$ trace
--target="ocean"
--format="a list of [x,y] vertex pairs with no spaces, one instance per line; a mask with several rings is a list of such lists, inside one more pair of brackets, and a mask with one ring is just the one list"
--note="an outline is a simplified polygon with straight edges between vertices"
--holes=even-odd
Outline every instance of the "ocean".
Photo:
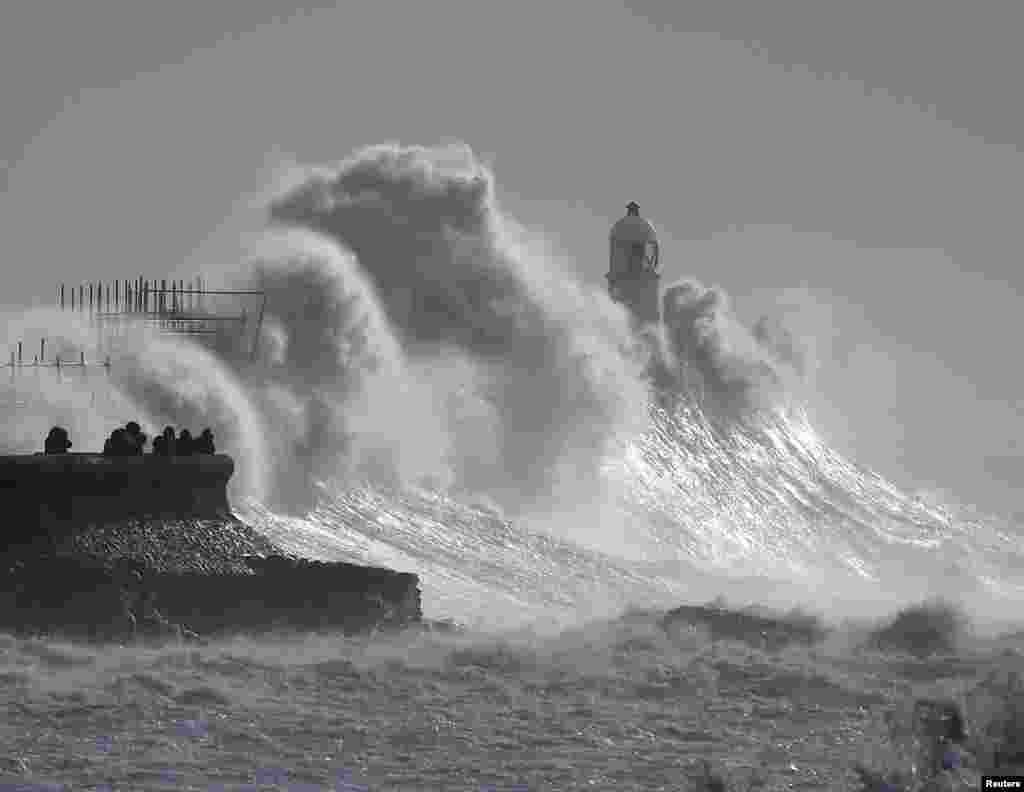
[[[704,759],[736,789],[860,789],[853,765],[911,770],[918,749],[893,726],[917,697],[943,695],[961,700],[976,724],[993,722],[996,703],[978,694],[1020,669],[1024,545],[1019,524],[931,493],[907,492],[827,446],[801,403],[799,357],[744,328],[721,292],[689,281],[666,290],[662,326],[637,337],[621,307],[582,283],[538,240],[499,209],[492,174],[465,151],[376,145],[331,167],[302,170],[267,210],[271,223],[245,263],[205,278],[261,288],[270,295],[255,358],[250,336],[169,337],[135,324],[100,338],[87,315],[41,308],[7,312],[7,343],[46,335],[53,354],[113,358],[110,374],[15,372],[4,382],[1,442],[8,452],[35,451],[54,422],[68,427],[77,450],[98,449],[112,428],[134,418],[151,437],[164,426],[213,427],[218,447],[237,459],[231,495],[236,514],[285,549],[315,558],[381,565],[420,575],[425,618],[450,620],[463,629],[457,633],[243,635],[195,646],[93,646],[1,636],[2,772],[21,788],[109,789],[638,790],[713,789],[699,777]],[[816,646],[768,646],[756,632],[724,638],[705,626],[666,631],[658,620],[667,608],[716,600],[732,612],[810,613],[833,631]],[[946,652],[927,656],[871,646],[872,630],[911,608],[926,625],[943,602],[964,617]]]

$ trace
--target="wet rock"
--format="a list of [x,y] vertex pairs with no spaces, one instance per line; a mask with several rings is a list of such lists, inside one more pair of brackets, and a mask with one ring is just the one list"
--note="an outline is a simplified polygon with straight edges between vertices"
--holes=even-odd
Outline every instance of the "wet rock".
[[706,627],[714,640],[727,639],[741,641],[757,647],[773,651],[792,644],[811,646],[820,642],[827,636],[828,632],[818,620],[806,614],[794,613],[770,615],[756,612],[750,609],[731,609],[713,603],[699,606],[681,606],[667,612],[661,620],[662,628],[668,630],[679,623]]
[[[421,620],[420,592],[416,575],[379,568],[292,558],[229,512],[225,488],[234,462],[224,455],[178,459],[140,457],[111,459],[85,454],[56,457],[0,457],[0,488],[16,494],[26,517],[7,533],[8,544],[0,549],[0,610],[0,627],[22,633],[63,632],[100,640],[121,640],[132,637],[197,639],[201,635],[275,628],[365,630],[385,625],[402,626]],[[144,612],[146,603],[160,615]]]
[[132,638],[200,640],[199,636],[271,629],[336,629],[355,633],[384,626],[401,627],[421,621],[420,593],[417,576],[385,569],[338,563],[312,562],[280,556],[238,560],[246,572],[161,571],[132,559],[108,560],[52,555],[20,560],[18,574],[5,577],[0,594],[0,627],[19,632],[60,632],[102,641]]

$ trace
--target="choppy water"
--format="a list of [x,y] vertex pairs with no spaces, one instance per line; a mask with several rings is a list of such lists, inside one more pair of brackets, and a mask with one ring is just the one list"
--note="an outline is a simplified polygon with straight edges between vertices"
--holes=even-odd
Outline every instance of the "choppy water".
[[[981,633],[1010,627],[1024,610],[1024,539],[1017,524],[924,494],[910,494],[829,448],[805,416],[791,386],[802,376],[794,339],[780,346],[751,332],[731,312],[724,294],[686,282],[665,291],[662,327],[639,344],[622,309],[580,282],[549,250],[498,208],[491,173],[467,150],[380,146],[357,152],[333,168],[304,171],[267,212],[279,232],[261,239],[250,262],[220,274],[226,283],[266,288],[269,297],[255,360],[251,338],[173,339],[132,324],[101,340],[87,315],[36,309],[4,315],[5,345],[47,337],[50,355],[114,359],[109,378],[13,372],[3,383],[0,444],[8,452],[34,451],[53,422],[69,427],[76,450],[99,449],[111,428],[135,418],[151,436],[165,425],[214,428],[218,446],[238,461],[231,494],[238,515],[288,550],[314,557],[379,564],[420,574],[427,618],[450,618],[472,629],[462,638],[347,639],[315,636],[226,642],[196,650],[95,649],[4,640],[4,738],[14,773],[95,788],[106,779],[120,789],[203,788],[207,782],[252,783],[256,766],[287,768],[293,779],[326,784],[343,764],[380,789],[474,789],[523,781],[532,789],[678,789],[692,760],[710,754],[741,769],[764,765],[776,785],[844,789],[851,755],[885,743],[874,719],[924,678],[960,681],[997,660],[970,656],[951,673],[935,668],[908,672],[880,657],[843,665],[843,651],[773,656],[692,636],[679,645],[647,622],[620,617],[627,608],[661,608],[723,596],[734,604],[802,606],[830,622],[890,615],[906,604],[938,596],[960,603]],[[206,722],[196,739],[175,733],[176,722]]]
[[0,778],[23,790],[269,790],[354,792],[358,790],[516,790],[691,790],[705,759],[736,788],[860,790],[853,768],[855,761],[880,771],[909,770],[920,757],[920,747],[893,727],[893,717],[904,719],[916,695],[957,696],[979,735],[1005,697],[998,688],[977,687],[981,679],[1023,672],[1021,640],[966,644],[960,654],[931,661],[851,651],[852,635],[839,635],[819,648],[766,652],[738,641],[713,641],[700,629],[665,634],[651,614],[635,613],[558,634],[382,635],[361,639],[311,634],[219,641],[203,647],[87,647],[0,637],[0,699],[6,716],[0,724]]
[[[613,527],[592,521],[589,507],[532,525],[503,519],[491,509],[431,490],[342,489],[320,482],[318,507],[302,519],[280,515],[250,500],[239,503],[239,514],[284,547],[318,558],[376,563],[421,574],[426,615],[490,629],[520,626],[524,621],[561,625],[618,612],[627,606],[664,607],[723,596],[735,602],[807,607],[835,619],[891,614],[902,604],[940,595],[963,604],[982,622],[1012,624],[1024,594],[1024,542],[1012,522],[958,514],[948,506],[904,493],[870,471],[854,465],[822,445],[810,427],[791,416],[778,416],[756,428],[738,424],[725,430],[693,408],[651,409],[655,429],[606,464],[602,472],[624,496],[614,504]],[[559,536],[557,520],[563,516],[570,530]]]

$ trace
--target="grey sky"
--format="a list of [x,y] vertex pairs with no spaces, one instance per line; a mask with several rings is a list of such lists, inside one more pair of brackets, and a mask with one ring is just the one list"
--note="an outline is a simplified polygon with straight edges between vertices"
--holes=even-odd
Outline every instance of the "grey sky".
[[525,224],[544,230],[586,278],[598,283],[606,265],[606,228],[633,198],[661,230],[666,281],[687,275],[724,286],[745,319],[782,310],[819,360],[812,404],[825,433],[859,460],[905,483],[935,484],[984,505],[1013,509],[1024,477],[1022,374],[1017,353],[1024,326],[1018,216],[1024,195],[1021,84],[1024,5],[1016,2],[714,2],[551,0],[350,3],[283,14],[268,1],[143,3],[136,0],[39,0],[6,5],[0,16],[0,163],[6,163],[0,207],[0,304],[50,297],[59,279],[194,273],[208,262],[238,256],[240,232],[255,222],[250,199],[268,188],[278,152],[309,162],[340,159],[356,146],[386,140],[425,144],[461,138],[495,166],[502,204]]

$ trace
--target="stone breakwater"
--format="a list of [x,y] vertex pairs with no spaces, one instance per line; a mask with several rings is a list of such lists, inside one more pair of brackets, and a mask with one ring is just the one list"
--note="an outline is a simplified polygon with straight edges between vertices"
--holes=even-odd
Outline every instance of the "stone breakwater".
[[[43,554],[4,562],[5,584],[0,592],[0,628],[22,634],[43,633],[97,640],[119,640],[140,634],[171,635],[177,628],[200,636],[272,630],[336,629],[348,632],[408,626],[421,621],[420,593],[415,574],[341,563],[326,563],[276,556],[249,559],[248,573],[212,573],[188,571],[157,571],[128,562],[100,563],[65,555]],[[161,615],[158,622],[143,605],[147,597]]]
[[283,554],[272,542],[234,516],[203,518],[167,515],[163,517],[132,518],[113,522],[86,523],[67,535],[55,539],[50,545],[57,554],[84,559],[112,568],[117,565],[129,567],[134,565],[154,573],[209,574],[249,574],[251,569],[245,560],[249,558]]
[[108,457],[97,454],[36,454],[0,457],[0,502],[7,517],[3,530],[4,543],[13,544],[35,541],[41,537],[66,535],[78,526],[121,521],[133,517],[180,515],[221,519],[230,515],[226,486],[234,472],[234,461],[227,455],[197,455],[177,458],[149,455],[133,457]]
[[83,455],[0,457],[0,499],[6,516],[0,519],[0,628],[20,633],[44,632],[116,641],[140,632],[184,631],[204,635],[273,629],[338,629],[349,632],[421,622],[420,591],[416,574],[344,563],[312,561],[288,555],[230,512],[225,489],[235,464],[225,455],[174,459],[145,457],[117,458]]

